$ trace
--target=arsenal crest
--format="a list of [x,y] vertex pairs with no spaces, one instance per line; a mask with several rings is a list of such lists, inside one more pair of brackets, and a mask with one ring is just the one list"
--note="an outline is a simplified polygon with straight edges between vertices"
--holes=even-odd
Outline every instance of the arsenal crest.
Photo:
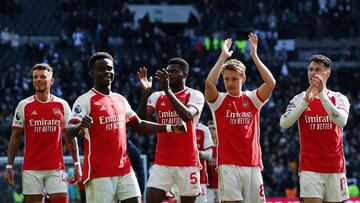
[[249,108],[249,102],[247,101],[243,101],[242,103],[242,107],[245,108]]
[[53,108],[53,112],[55,116],[59,116],[60,114],[60,108]]

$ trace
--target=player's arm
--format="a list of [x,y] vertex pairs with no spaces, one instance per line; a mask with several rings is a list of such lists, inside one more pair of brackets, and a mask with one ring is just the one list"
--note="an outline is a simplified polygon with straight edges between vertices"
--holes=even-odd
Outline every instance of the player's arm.
[[80,131],[84,130],[85,128],[89,128],[92,124],[93,123],[93,119],[90,116],[86,115],[85,115],[80,122],[76,120],[70,120],[68,125],[66,129],[66,136],[70,137],[76,137],[79,135]]
[[226,39],[223,44],[222,51],[216,63],[212,69],[211,70],[206,80],[205,85],[205,100],[211,103],[215,101],[218,95],[218,91],[216,87],[216,84],[221,73],[221,70],[222,66],[228,58],[232,56],[233,51],[230,51],[231,46],[232,44],[232,40],[230,39]]
[[258,38],[256,34],[250,33],[248,37],[249,37],[249,41],[251,49],[250,54],[262,78],[264,82],[258,89],[257,92],[258,95],[262,101],[266,101],[271,95],[275,87],[276,82],[272,74],[268,68],[263,63],[258,56],[257,52]]
[[311,85],[310,85],[305,94],[301,94],[296,96],[292,99],[287,107],[286,112],[281,116],[280,121],[280,127],[284,129],[286,129],[292,126],[298,119],[306,108],[307,108],[308,104],[312,102],[315,96],[315,91],[318,91]]
[[5,177],[7,184],[14,185],[14,174],[12,168],[13,164],[15,160],[16,153],[18,152],[19,148],[22,138],[22,133],[23,129],[19,128],[13,128],[12,131],[11,137],[8,146],[8,155],[6,168],[6,172]]
[[[331,119],[338,127],[343,128],[347,123],[349,108],[350,105],[349,102],[346,97],[342,96],[337,102],[337,103],[336,107],[331,101],[327,95],[326,95],[324,90],[319,93],[319,97],[328,115]],[[339,103],[340,105],[337,104]]]
[[147,78],[147,70],[144,66],[142,69],[141,67],[137,73],[140,84],[142,91],[141,97],[140,100],[137,112],[138,116],[142,119],[149,120],[153,114],[154,113],[154,109],[150,108],[147,108],[147,101],[151,92],[152,84],[152,77]]
[[213,151],[212,149],[214,145],[213,140],[212,140],[210,131],[208,127],[204,126],[203,130],[204,134],[204,138],[203,143],[204,141],[203,147],[204,145],[204,150],[198,152],[200,157],[205,159],[209,161],[212,157]]
[[199,110],[192,106],[187,107],[176,98],[175,94],[174,94],[169,86],[169,78],[168,73],[165,69],[161,69],[156,72],[156,79],[160,80],[160,85],[162,89],[165,93],[169,99],[173,107],[181,119],[186,122],[190,120],[194,117],[199,113]]
[[72,157],[74,164],[74,168],[75,170],[74,175],[74,179],[72,180],[73,184],[76,184],[80,182],[82,177],[81,164],[80,165],[79,151],[78,142],[76,137],[68,136],[66,132],[64,132],[65,136],[66,143],[69,151]]
[[172,125],[166,124],[168,125],[162,124],[160,124],[149,121],[143,120],[139,118],[137,117],[139,116],[132,116],[127,123],[127,125],[128,125],[135,130],[142,133],[152,134],[162,132],[169,132],[182,133],[187,131],[186,126],[185,122],[181,125]]

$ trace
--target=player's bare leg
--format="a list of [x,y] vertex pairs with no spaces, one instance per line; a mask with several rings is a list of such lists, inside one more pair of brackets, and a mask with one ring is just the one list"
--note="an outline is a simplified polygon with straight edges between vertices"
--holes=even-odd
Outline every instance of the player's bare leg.
[[165,199],[166,195],[165,191],[162,190],[157,188],[149,187],[146,190],[146,197],[147,201],[145,202],[150,203],[160,203]]
[[220,201],[223,203],[245,203],[242,201]]
[[27,203],[41,203],[42,201],[42,194],[38,194],[40,195],[24,195],[25,199]]
[[303,198],[304,203],[323,203],[323,200],[319,198]]
[[141,197],[132,197],[134,198],[125,199],[127,200],[122,200],[121,203],[141,203]]

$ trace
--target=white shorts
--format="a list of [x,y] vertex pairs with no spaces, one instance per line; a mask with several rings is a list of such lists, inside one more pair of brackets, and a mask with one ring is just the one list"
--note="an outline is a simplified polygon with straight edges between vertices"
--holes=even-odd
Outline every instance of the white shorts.
[[67,183],[64,172],[63,170],[24,170],[22,173],[22,182],[23,194],[26,195],[32,195],[41,194],[44,192],[44,188],[48,194],[63,193],[67,193]]
[[218,189],[216,188],[207,188],[207,201],[210,203],[212,203],[219,202]]
[[101,203],[105,202],[110,203],[114,203],[118,200],[122,201],[130,198],[137,197],[141,197],[141,194],[137,179],[136,178],[135,173],[131,172],[122,176],[107,177],[90,179],[85,185],[86,197],[87,203]]
[[244,167],[233,165],[220,165],[218,170],[219,178],[219,196],[221,201],[242,201],[245,203],[254,203],[265,202],[265,195],[261,171],[259,167]]
[[175,184],[178,190],[180,196],[196,196],[201,193],[200,178],[200,172],[199,168],[194,166],[192,167],[183,167],[167,166],[155,164],[150,168],[150,176],[146,187],[150,187],[157,188],[163,190],[167,193],[171,190],[172,186]]
[[300,197],[303,198],[309,197],[314,197],[322,199],[327,202],[342,202],[347,199],[349,199],[349,195],[347,183],[346,174],[344,173],[319,173],[307,171],[299,171],[300,193]]
[[201,184],[201,194],[198,196],[197,197],[195,202],[198,203],[205,203],[209,202],[207,200],[207,185],[205,184]]

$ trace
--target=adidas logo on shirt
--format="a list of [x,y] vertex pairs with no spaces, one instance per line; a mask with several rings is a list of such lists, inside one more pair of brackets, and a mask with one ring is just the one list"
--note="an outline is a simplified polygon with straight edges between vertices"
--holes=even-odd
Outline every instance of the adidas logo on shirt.
[[33,115],[37,115],[37,112],[35,110],[30,114]]
[[103,106],[101,106],[100,111],[103,111],[107,109]]

